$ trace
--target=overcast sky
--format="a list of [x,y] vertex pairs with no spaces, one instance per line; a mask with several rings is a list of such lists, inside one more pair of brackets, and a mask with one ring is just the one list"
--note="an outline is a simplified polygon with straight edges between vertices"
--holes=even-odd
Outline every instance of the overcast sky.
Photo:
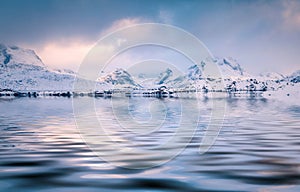
[[248,71],[255,74],[267,71],[273,71],[288,74],[300,68],[300,1],[278,1],[274,0],[266,1],[243,0],[239,1],[227,0],[222,1],[156,0],[119,0],[43,0],[0,0],[0,43],[13,44],[34,49],[46,64],[51,66],[76,69],[88,51],[102,36],[115,29],[132,24],[147,22],[154,22],[170,24],[181,28],[193,34],[203,42],[215,56],[224,57],[230,56],[237,59],[242,66]]

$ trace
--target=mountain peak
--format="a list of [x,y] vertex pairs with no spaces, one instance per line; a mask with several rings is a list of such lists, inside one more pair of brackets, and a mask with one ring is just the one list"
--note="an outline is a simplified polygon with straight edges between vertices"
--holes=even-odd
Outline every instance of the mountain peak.
[[44,63],[42,61],[33,50],[29,49],[24,49],[14,45],[10,45],[0,44],[0,64],[8,65],[15,64],[26,64],[38,66],[43,67],[45,67]]
[[127,86],[140,87],[140,85],[135,82],[130,74],[125,70],[121,68],[118,68],[112,72],[105,75],[99,78],[98,77],[98,82],[102,84],[107,84],[116,85]]
[[236,61],[238,60],[236,60],[231,57],[225,57],[227,58],[223,58],[223,61],[218,63],[221,65],[226,65],[233,69],[234,70],[240,73],[240,75],[243,75],[244,71],[241,67],[239,63]]
[[199,67],[199,66],[195,64],[195,65],[190,66],[188,69],[188,73],[187,75],[189,79],[194,80],[200,79],[202,75],[202,71]]
[[247,76],[249,76],[248,75],[240,65],[237,61],[238,60],[231,58],[233,57],[226,57],[221,59],[216,57],[213,60],[218,66],[223,77],[224,78],[241,78]]
[[206,64],[211,62],[215,63],[218,67],[221,73],[223,78],[242,78],[249,75],[246,73],[245,72],[240,65],[236,60],[230,57],[219,59],[221,58],[216,57],[214,58],[208,58],[202,61],[200,65],[192,65],[192,66],[188,68],[188,72],[187,75],[189,79],[194,80],[201,79],[203,75],[204,74],[205,74],[207,69],[207,65]]
[[166,81],[170,79],[171,76],[172,78],[173,72],[171,69],[167,68],[166,70],[161,73],[160,74],[156,82],[156,84],[160,85],[165,83]]

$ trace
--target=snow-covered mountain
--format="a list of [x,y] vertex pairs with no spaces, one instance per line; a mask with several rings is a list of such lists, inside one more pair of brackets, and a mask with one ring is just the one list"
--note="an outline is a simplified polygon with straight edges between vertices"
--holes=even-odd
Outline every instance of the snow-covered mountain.
[[157,87],[157,85],[165,85],[169,87],[178,88],[201,88],[210,83],[208,82],[212,79],[205,76],[209,74],[208,70],[208,63],[214,62],[218,67],[219,72],[215,74],[220,74],[224,80],[237,80],[248,79],[250,76],[240,65],[237,61],[229,57],[221,59],[217,58],[209,59],[202,61],[200,65],[193,65],[187,68],[187,70],[185,74],[178,76],[174,76],[172,70],[168,68],[160,73],[157,79],[148,79],[144,81],[140,80],[139,81],[142,86],[147,88],[152,87]]
[[[219,74],[221,74],[223,80],[232,81],[234,81],[248,79],[250,76],[240,65],[238,62],[230,57],[226,58],[214,58],[212,59],[210,58],[201,62],[200,66],[198,65],[193,65],[189,67],[186,74],[182,76],[180,76],[168,81],[167,84],[172,87],[189,88],[196,88],[201,89],[204,85],[204,87],[209,84],[210,84],[211,78],[207,78],[206,75],[210,73],[207,72],[208,68],[208,63],[211,62],[215,63],[218,66]],[[223,86],[226,87],[226,85]],[[214,77],[217,78],[219,77]]]
[[54,70],[47,67],[45,65],[42,61],[33,50],[28,49],[24,49],[16,46],[9,46],[1,44],[0,47],[0,89],[27,90],[72,90],[75,74],[74,72],[67,70]]
[[[186,74],[172,79],[164,83],[168,86],[175,88],[185,88],[189,89],[191,88],[198,89],[207,88],[214,89],[214,87],[209,87],[216,85],[212,83],[217,81],[223,84],[223,88],[226,90],[265,90],[270,90],[275,91],[284,88],[288,82],[296,83],[300,81],[300,70],[294,73],[290,76],[286,77],[278,73],[273,72],[263,73],[258,76],[252,75],[246,72],[236,60],[230,57],[226,58],[217,58],[209,59],[202,61],[200,65],[194,65],[189,67]],[[222,77],[222,82],[218,77],[214,78],[206,77],[207,73],[207,64],[212,61],[217,65],[219,70]]]
[[202,71],[199,67],[198,65],[194,65],[188,68],[187,77],[188,79],[195,80],[201,79],[202,75]]
[[[23,91],[28,90],[33,91],[41,91],[45,90],[58,91],[72,91],[76,73],[70,70],[66,69],[53,69],[46,66],[33,50],[28,49],[24,49],[16,46],[11,46],[0,44],[0,89],[9,89]],[[126,71],[122,69],[117,69],[114,71],[99,78],[96,84],[98,88],[127,87],[140,87],[140,85],[134,81],[130,74]],[[81,83],[91,83],[85,80],[84,79]]]
[[[275,91],[284,89],[288,86],[300,83],[300,70],[286,77],[278,73],[268,72],[270,73],[263,73],[258,76],[251,75],[245,71],[235,59],[229,57],[227,58],[216,58],[202,61],[200,65],[194,65],[189,67],[184,75],[179,76],[175,76],[172,70],[168,68],[160,73],[157,78],[150,79],[131,76],[125,69],[117,69],[111,72],[102,75],[97,80],[95,85],[97,89],[127,88],[156,88],[164,85],[170,88],[203,89],[202,88],[214,89],[214,87],[209,87],[215,82],[219,82],[223,83],[223,90],[268,90]],[[15,46],[9,46],[0,44],[0,89],[9,89],[23,91],[28,90],[32,91],[35,90],[66,91],[64,90],[72,91],[76,73],[70,70],[64,69],[52,69],[46,66],[33,50],[25,49]],[[206,77],[208,68],[208,62],[213,62],[217,65],[223,79],[218,78]],[[95,83],[83,79],[83,84],[88,83]]]
[[264,72],[266,73],[261,73],[260,72],[259,77],[263,77],[260,79],[264,80],[262,79],[273,80],[281,80],[285,78],[285,76],[279,73],[273,72]]
[[198,80],[204,78],[208,74],[207,71],[207,66],[208,62],[212,62],[211,61],[217,65],[220,73],[223,79],[229,78],[230,79],[243,79],[249,77],[249,75],[240,65],[236,60],[230,57],[221,59],[216,57],[217,58],[210,58],[206,60],[202,61],[200,66],[196,65],[194,65],[188,68],[187,78],[191,80]]
[[161,72],[158,78],[155,82],[157,85],[160,85],[165,83],[172,77],[173,73],[174,72],[170,69],[168,67],[165,71]]
[[105,86],[110,87],[122,88],[129,87],[142,87],[137,83],[135,82],[133,78],[126,70],[119,68],[114,71],[110,73],[103,75],[97,79],[98,83],[99,83]]
[[300,83],[300,70],[297,70],[297,71],[293,73],[289,76],[287,78],[290,82],[295,83]]
[[248,76],[248,75],[245,71],[236,60],[231,57],[227,57],[222,59],[216,58],[215,62],[217,63],[220,70],[222,74],[223,78],[236,78],[241,77]]
[[2,44],[0,44],[0,65],[4,65],[23,64],[30,64],[36,66],[45,67],[44,63],[42,61],[36,54],[33,50],[28,49],[24,49],[16,46],[10,46]]

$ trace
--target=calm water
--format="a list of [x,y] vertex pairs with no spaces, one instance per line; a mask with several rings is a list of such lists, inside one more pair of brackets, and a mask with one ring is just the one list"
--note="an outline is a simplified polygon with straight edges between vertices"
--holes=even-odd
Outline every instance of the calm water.
[[[72,105],[72,99],[64,98],[21,98],[12,100],[0,98],[0,191],[148,191],[296,191],[300,191],[300,103],[289,105],[272,100],[258,99],[224,99],[226,106],[226,114],[223,127],[214,146],[205,154],[199,154],[199,146],[210,120],[211,100],[200,100],[198,111],[200,116],[194,137],[182,153],[170,161],[155,167],[147,169],[128,169],[123,167],[154,162],[158,159],[164,159],[165,153],[158,152],[154,158],[130,156],[130,153],[114,158],[113,152],[107,152],[113,144],[102,138],[98,151],[92,151],[83,140],[76,127]],[[180,122],[182,106],[189,107],[198,101],[192,98],[183,100],[146,98],[118,99],[113,102],[114,110],[111,110],[111,100],[102,98],[94,100],[96,114],[112,137],[120,146],[143,150],[151,150],[175,134],[179,123],[188,127],[196,122],[192,121],[195,111],[191,110],[190,114],[186,114],[186,121]],[[90,117],[94,114],[82,106],[83,116]],[[76,98],[83,103],[91,98]],[[144,125],[142,130],[133,126],[137,124]],[[105,151],[103,158],[96,155]],[[176,147],[183,146],[179,143]],[[116,125],[122,124],[121,128]],[[184,138],[184,133],[180,137]],[[110,162],[106,162],[108,157]]]

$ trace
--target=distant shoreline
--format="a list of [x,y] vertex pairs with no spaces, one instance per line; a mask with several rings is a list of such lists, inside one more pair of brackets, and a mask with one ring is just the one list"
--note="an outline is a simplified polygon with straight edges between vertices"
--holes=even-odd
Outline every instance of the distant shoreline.
[[67,91],[17,91],[9,89],[2,89],[0,92],[0,97],[31,97],[35,98],[40,97],[70,97],[68,98],[75,97],[103,97],[107,98],[114,97],[149,97],[164,98],[168,97],[173,98],[178,98],[196,95],[199,96],[209,97],[215,95],[221,95],[224,97],[241,97],[246,96],[257,97],[261,97],[263,92],[267,90],[213,90],[203,89],[199,90],[193,89],[162,89],[164,90],[156,89],[142,89],[124,90],[118,89],[99,91],[85,91],[81,92]]

